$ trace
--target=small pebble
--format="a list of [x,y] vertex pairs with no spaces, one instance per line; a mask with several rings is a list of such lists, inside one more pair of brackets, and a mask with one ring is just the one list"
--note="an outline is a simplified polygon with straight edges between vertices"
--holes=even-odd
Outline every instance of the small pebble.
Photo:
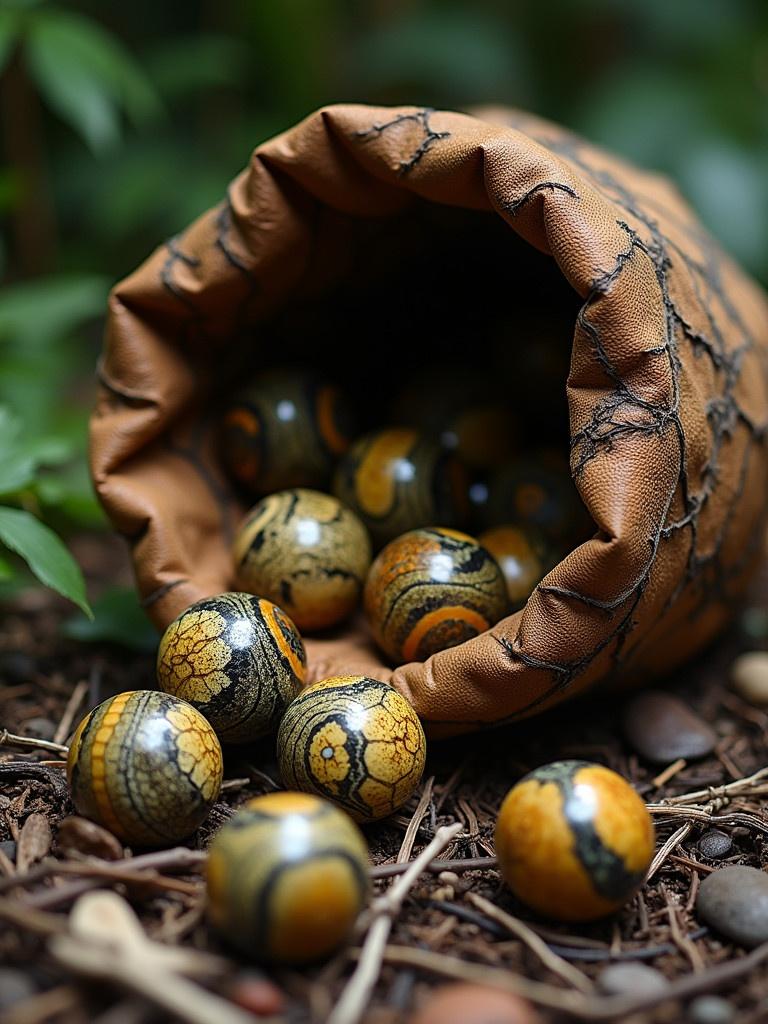
[[437,987],[411,1019],[411,1024],[541,1024],[541,1018],[532,1005],[522,998],[491,988],[473,984],[455,983]]
[[655,764],[667,764],[681,758],[689,760],[703,757],[712,752],[716,743],[716,735],[712,728],[677,697],[662,691],[647,690],[632,699],[624,709],[623,720],[624,732],[629,742],[642,757]]
[[761,706],[768,704],[768,651],[752,651],[743,654],[736,658],[731,667],[731,678],[734,689],[740,696],[752,704]]
[[744,866],[727,866],[716,871],[705,878],[700,887],[697,899],[696,908],[701,919],[728,938],[745,947],[751,948],[768,940],[768,874],[755,868]]
[[698,841],[698,849],[701,854],[709,859],[719,859],[725,857],[731,850],[733,845],[731,837],[726,833],[716,829],[712,829],[705,832]]
[[28,737],[47,741],[51,741],[56,731],[56,724],[43,717],[34,717],[27,720],[23,723],[23,734]]
[[0,967],[0,1012],[8,1009],[15,1004],[34,996],[37,991],[37,987],[28,972],[23,971],[8,967]]
[[15,862],[17,851],[17,845],[15,841],[11,840],[0,841],[0,849],[2,852],[12,863]]
[[231,1002],[257,1016],[273,1016],[281,1014],[284,1009],[285,999],[282,991],[266,978],[256,973],[247,972],[238,975],[229,989],[227,995]]
[[721,997],[710,995],[703,995],[693,1000],[688,1009],[688,1018],[691,1024],[731,1024],[734,1018],[734,1010],[730,1003]]
[[659,971],[645,964],[628,962],[619,962],[607,966],[600,974],[597,980],[597,984],[600,991],[607,995],[639,996],[652,994],[666,989],[669,983],[666,977]]

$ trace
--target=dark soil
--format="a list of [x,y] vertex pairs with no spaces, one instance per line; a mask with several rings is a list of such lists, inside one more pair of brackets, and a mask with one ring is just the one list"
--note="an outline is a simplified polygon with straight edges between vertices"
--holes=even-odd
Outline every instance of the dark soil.
[[[739,649],[766,645],[761,637],[768,604],[768,572],[763,571],[745,612],[724,638],[694,664],[668,681],[670,687],[712,724],[719,738],[715,754],[681,768],[659,786],[663,769],[642,762],[619,735],[622,696],[600,694],[511,729],[431,745],[425,780],[434,775],[433,794],[417,835],[413,856],[431,839],[437,826],[459,820],[465,829],[441,859],[492,857],[495,814],[507,789],[529,769],[561,757],[600,761],[622,774],[651,802],[746,777],[766,765],[768,715],[746,704],[728,689],[728,666]],[[513,900],[494,867],[459,872],[458,880],[425,873],[415,885],[392,931],[390,942],[512,972],[566,991],[567,983],[555,975],[520,941],[476,909],[466,896],[475,892],[532,925],[558,953],[593,980],[613,960],[641,960],[675,979],[695,973],[706,979],[708,967],[746,955],[702,926],[693,910],[698,883],[709,870],[726,862],[761,867],[768,862],[768,832],[747,824],[720,826],[734,842],[723,861],[707,860],[696,845],[706,826],[697,823],[643,890],[615,918],[585,927],[540,921]],[[0,911],[11,904],[30,918],[0,919],[0,1015],[14,985],[28,985],[28,1002],[16,1002],[11,1021],[110,1022],[164,1021],[168,1016],[112,985],[84,982],[57,966],[46,951],[46,938],[30,911],[33,906],[65,919],[80,880],[49,871],[45,878],[9,889],[4,880],[46,848],[46,842],[19,836],[31,814],[43,814],[53,830],[50,858],[82,864],[88,842],[81,838],[81,853],[57,839],[58,822],[72,813],[61,767],[43,763],[55,754],[3,748],[0,758],[0,875]],[[38,591],[5,610],[0,619],[0,729],[63,743],[86,710],[114,692],[153,686],[153,658],[114,649],[88,647],[63,639],[58,628],[69,611],[55,599]],[[212,987],[230,994],[234,983],[265,976],[224,949],[204,925],[201,875],[187,868],[166,873],[193,883],[173,892],[158,885],[109,882],[132,903],[151,937],[225,955],[232,965]],[[278,779],[272,744],[226,752],[225,778],[230,781],[206,825],[190,840],[190,847],[203,850],[215,829],[246,799],[275,787]],[[269,970],[268,976],[284,994],[286,1020],[323,1020],[353,967],[347,950],[328,964],[307,970]],[[384,966],[366,1020],[379,1023],[405,1020],[439,980],[411,967]],[[738,1024],[768,1020],[768,968],[760,967],[719,990],[732,1004]],[[394,862],[421,792],[397,817],[365,829],[375,865]],[[105,579],[105,565],[111,582],[126,575],[120,552],[106,540],[84,538],[77,553]],[[676,1000],[630,1017],[637,1023],[687,1020],[686,1003]],[[759,795],[736,798],[715,813],[746,812],[768,826]],[[689,819],[673,815],[657,825],[659,846]],[[566,1015],[542,1010],[544,1021],[567,1020]],[[80,682],[78,707],[67,704]]]

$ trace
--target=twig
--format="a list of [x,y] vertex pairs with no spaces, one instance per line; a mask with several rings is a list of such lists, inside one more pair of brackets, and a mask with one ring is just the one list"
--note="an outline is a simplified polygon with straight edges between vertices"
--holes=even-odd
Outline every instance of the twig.
[[[158,851],[114,861],[107,861],[96,858],[77,863],[84,865],[101,865],[110,869],[136,871],[140,870],[193,871],[200,868],[207,861],[207,853],[182,847],[176,847],[166,850]],[[16,887],[25,886],[62,872],[67,873],[75,873],[74,869],[71,870],[63,866],[73,862],[48,859],[24,874],[17,874],[13,878],[0,881],[0,893]]]
[[687,836],[693,828],[693,822],[687,822],[681,826],[671,835],[657,852],[652,861],[645,878],[646,885],[661,867],[670,855],[676,848]]
[[468,893],[466,898],[489,918],[502,925],[505,929],[523,942],[540,960],[548,969],[582,992],[588,994],[593,991],[593,984],[583,973],[549,949],[545,942],[521,920],[503,911],[487,900],[477,894]]
[[431,800],[434,781],[434,775],[427,780],[420,800],[408,826],[396,859],[398,863],[405,863],[409,861],[418,830]]
[[27,748],[51,751],[66,756],[69,750],[68,746],[58,743],[10,733],[7,729],[3,728],[0,732],[0,746],[4,745],[15,746],[21,748]]
[[541,1006],[560,1011],[583,1020],[609,1021],[617,1019],[624,1020],[631,1015],[644,1011],[671,1000],[684,999],[722,988],[753,972],[758,966],[768,960],[768,943],[764,943],[742,958],[726,961],[707,968],[706,972],[686,975],[673,981],[665,988],[633,999],[621,996],[597,997],[560,989],[553,986],[531,981],[513,974],[507,969],[465,962],[454,957],[425,950],[391,945],[384,949],[384,960],[388,963],[412,967],[442,976],[495,987],[524,997]]
[[768,766],[750,775],[719,787],[713,787],[691,792],[668,798],[663,801],[661,805],[694,804],[702,800],[708,804],[724,799],[728,800],[732,794],[739,794],[745,791],[754,791],[754,787],[762,780],[768,780]]
[[458,823],[439,828],[434,838],[411,864],[401,878],[381,897],[372,906],[373,920],[361,950],[360,959],[339,1000],[327,1020],[327,1024],[357,1024],[368,1004],[371,993],[380,973],[383,955],[394,919],[412,886],[427,866],[462,830],[462,825]]
[[17,926],[22,930],[30,930],[42,935],[55,935],[66,931],[66,924],[62,917],[31,908],[19,901],[10,899],[0,899],[0,920],[5,920]]
[[678,758],[652,780],[652,786],[657,789],[662,787],[668,781],[681,771],[687,764],[686,760],[682,758]]
[[663,804],[647,804],[646,806],[650,814],[655,817],[687,818],[716,826],[721,825],[741,825],[768,834],[768,823],[754,815],[742,812],[733,812],[717,815],[703,807],[682,805],[670,806]]
[[44,1024],[77,1007],[81,1000],[81,996],[77,989],[70,985],[60,985],[29,997],[20,1002],[14,1004],[4,1011],[2,1019],[3,1024]]
[[[497,857],[486,857],[447,859],[436,859],[426,866],[425,870],[435,874],[444,871],[452,871],[456,873],[462,873],[466,871],[491,869],[497,866]],[[406,863],[391,863],[371,866],[370,871],[371,877],[375,879],[385,878],[403,874],[410,866]]]
[[62,743],[64,739],[68,736],[75,716],[82,702],[89,690],[89,683],[82,679],[75,687],[72,692],[66,706],[53,738],[54,743]]
[[54,960],[78,974],[107,981],[138,994],[189,1024],[209,1024],[213,1020],[219,1024],[253,1024],[253,1016],[201,987],[169,971],[154,971],[149,969],[146,961],[127,958],[121,950],[97,945],[68,936],[57,936],[51,942],[50,947]]

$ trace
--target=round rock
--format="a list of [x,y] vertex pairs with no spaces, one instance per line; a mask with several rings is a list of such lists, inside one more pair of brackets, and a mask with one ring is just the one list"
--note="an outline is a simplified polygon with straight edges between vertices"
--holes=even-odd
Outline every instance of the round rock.
[[541,1024],[540,1016],[530,1003],[520,997],[481,985],[465,983],[453,983],[437,987],[411,1019],[410,1024]]
[[734,689],[741,697],[753,704],[763,706],[768,704],[768,651],[753,651],[742,654],[736,658],[731,667],[731,678]]
[[728,1001],[715,995],[704,995],[693,1000],[688,1009],[688,1020],[693,1024],[731,1024],[734,1018],[734,1009]]
[[698,842],[698,849],[701,854],[709,859],[719,859],[725,857],[731,850],[733,845],[731,837],[726,833],[716,829],[710,829],[703,834]]
[[666,764],[681,758],[691,760],[703,757],[712,752],[716,743],[716,735],[712,728],[677,697],[662,691],[648,690],[633,698],[624,709],[623,725],[626,738],[638,753],[648,761],[659,764]]
[[768,940],[768,874],[755,868],[744,866],[727,866],[711,874],[702,882],[697,899],[697,911],[702,920],[726,937],[747,948],[752,948]]
[[642,963],[620,962],[609,965],[601,972],[597,980],[597,984],[601,992],[607,995],[638,996],[654,994],[667,988],[669,983],[665,976],[655,969]]

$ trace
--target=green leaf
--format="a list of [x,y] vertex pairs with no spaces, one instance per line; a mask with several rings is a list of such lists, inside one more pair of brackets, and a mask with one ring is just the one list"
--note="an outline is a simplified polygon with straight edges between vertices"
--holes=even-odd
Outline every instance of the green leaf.
[[34,482],[36,465],[34,458],[23,452],[0,454],[0,495],[14,494],[30,486]]
[[64,634],[69,638],[91,643],[113,643],[129,649],[153,654],[157,649],[158,635],[140,606],[135,590],[128,588],[111,588],[93,603],[93,619],[89,620],[84,616],[78,615],[67,621],[62,628]]
[[13,569],[10,563],[6,560],[0,557],[0,582],[5,582],[13,578]]
[[104,312],[110,279],[98,274],[63,274],[21,283],[0,291],[0,338],[11,338],[15,347],[26,353],[63,338],[82,323]]
[[41,582],[75,603],[88,615],[92,615],[88,602],[81,570],[59,538],[47,527],[25,510],[0,506],[0,541],[24,559],[33,573]]
[[77,14],[47,8],[31,21],[25,48],[30,69],[39,89],[52,109],[78,132],[94,152],[101,153],[118,143],[121,134],[120,111],[125,112],[136,124],[151,119],[161,111],[159,101],[149,81],[139,66],[116,38],[89,19]]

